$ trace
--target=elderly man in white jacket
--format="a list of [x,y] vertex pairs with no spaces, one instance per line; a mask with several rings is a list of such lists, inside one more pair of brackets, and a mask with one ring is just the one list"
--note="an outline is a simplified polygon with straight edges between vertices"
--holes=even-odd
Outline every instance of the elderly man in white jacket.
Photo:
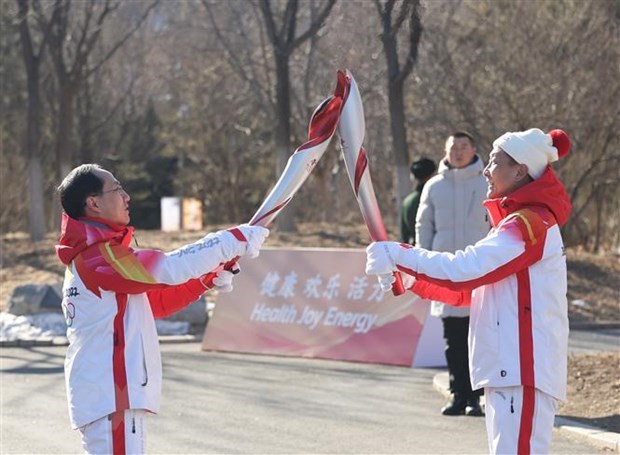
[[[474,138],[466,132],[459,131],[449,136],[445,144],[445,156],[439,165],[438,175],[429,180],[423,189],[416,219],[416,246],[435,251],[453,252],[475,243],[486,236],[490,228],[486,211],[482,204],[485,198],[487,186],[485,178],[482,174],[484,166],[481,157],[476,154]],[[479,416],[483,415],[479,402],[479,392],[472,391],[469,375],[467,344],[469,321],[469,307],[460,308],[449,306],[437,301],[432,301],[431,314],[442,319],[444,337],[446,345],[445,353],[449,374],[449,384],[452,395],[450,400],[440,411],[445,415],[462,415]]]
[[65,363],[65,375],[70,419],[73,428],[80,430],[84,452],[91,454],[140,454],[146,452],[147,416],[159,412],[162,383],[162,368],[155,319],[165,317],[185,307],[211,288],[209,272],[216,273],[212,283],[221,292],[231,291],[233,274],[219,266],[241,256],[256,257],[269,231],[262,227],[244,225],[212,233],[193,243],[168,253],[150,249],[135,249],[130,246],[133,236],[129,207],[130,197],[113,174],[96,164],[84,164],[72,170],[58,188],[63,209],[62,228],[56,255],[66,267],[62,306],[67,325],[68,348]]

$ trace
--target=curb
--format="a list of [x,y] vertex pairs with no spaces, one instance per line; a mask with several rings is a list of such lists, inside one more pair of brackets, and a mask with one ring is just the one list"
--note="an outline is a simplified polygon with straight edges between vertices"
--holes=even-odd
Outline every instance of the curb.
[[600,450],[615,452],[620,454],[620,434],[603,430],[589,426],[568,418],[556,416],[554,426],[560,430],[570,435],[586,441]]
[[0,341],[0,347],[4,348],[7,347],[21,347],[25,348],[32,347],[59,346],[64,346],[68,345],[68,341],[66,337],[60,336],[55,337],[42,337],[33,339],[29,339],[5,340]]
[[189,343],[192,342],[202,342],[202,335],[198,336],[198,335],[185,334],[187,335],[169,335],[165,336],[161,335],[158,337],[161,344]]
[[[620,453],[620,433],[610,432],[602,429],[589,426],[568,418],[555,416],[554,427],[563,433],[572,437],[578,438],[600,450]],[[442,372],[436,374],[433,378],[433,388],[447,398],[451,396],[448,389],[449,380],[447,372]],[[481,404],[484,404],[484,395],[481,399]]]
[[620,321],[609,321],[589,322],[569,321],[569,330],[588,330],[592,331],[610,329],[616,329],[620,328]]

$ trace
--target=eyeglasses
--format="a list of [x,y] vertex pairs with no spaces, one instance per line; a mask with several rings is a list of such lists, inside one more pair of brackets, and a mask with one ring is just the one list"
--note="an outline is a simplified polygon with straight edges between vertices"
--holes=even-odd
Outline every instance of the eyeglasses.
[[103,191],[100,193],[99,194],[101,195],[113,192],[124,193],[126,193],[124,189],[120,184],[119,186],[113,189],[105,191]]
[[114,192],[123,193],[127,194],[123,187],[120,184],[119,186],[113,189],[105,191],[102,191],[98,193],[94,193],[89,196],[101,196],[105,194]]
[[[128,194],[120,184],[115,188],[110,190],[103,191],[96,193],[89,194],[87,197],[100,196],[102,196],[108,193],[116,192],[122,195],[123,193],[126,195]],[[85,207],[87,204],[85,200],[84,205]]]

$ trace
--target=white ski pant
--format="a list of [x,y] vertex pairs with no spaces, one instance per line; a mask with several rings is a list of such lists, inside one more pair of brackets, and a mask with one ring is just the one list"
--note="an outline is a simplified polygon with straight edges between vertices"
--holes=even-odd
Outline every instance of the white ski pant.
[[516,386],[518,387],[485,388],[485,396],[486,404],[485,408],[489,453],[494,455],[515,454],[524,455],[549,453],[555,414],[558,402],[555,398],[537,389],[530,387]]
[[95,455],[112,455],[144,454],[146,450],[146,425],[147,411],[140,409],[131,409],[123,411],[119,411],[99,419],[78,429],[82,438],[82,445],[85,453]]

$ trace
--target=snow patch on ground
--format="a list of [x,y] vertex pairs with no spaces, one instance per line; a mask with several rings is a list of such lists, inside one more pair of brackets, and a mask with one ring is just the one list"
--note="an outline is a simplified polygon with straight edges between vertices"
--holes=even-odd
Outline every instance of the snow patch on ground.
[[66,329],[65,319],[61,313],[43,313],[34,315],[18,316],[5,312],[0,312],[0,341],[30,340],[44,337],[47,338],[65,335]]
[[[0,312],[0,341],[32,340],[42,338],[47,338],[62,337],[66,336],[66,325],[64,317],[61,313],[54,312],[37,314],[33,315],[19,316],[5,312]],[[183,321],[176,321],[156,320],[157,331],[159,335],[184,335],[188,333],[190,326],[189,322]]]

